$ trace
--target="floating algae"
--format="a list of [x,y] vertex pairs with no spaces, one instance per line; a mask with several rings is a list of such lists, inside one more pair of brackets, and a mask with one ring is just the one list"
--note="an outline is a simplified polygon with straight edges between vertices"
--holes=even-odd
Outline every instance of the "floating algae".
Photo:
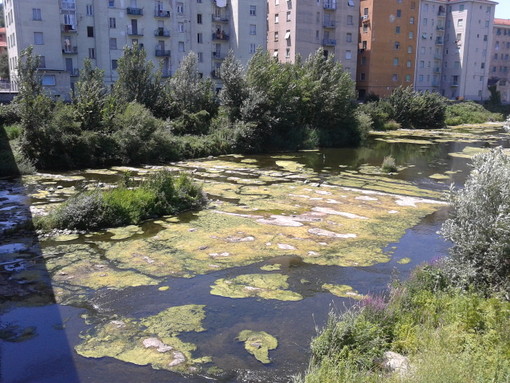
[[109,229],[108,232],[113,234],[114,235],[110,238],[113,240],[118,240],[125,239],[131,237],[136,234],[143,234],[143,231],[141,227],[136,225],[130,225],[128,226],[113,228]]
[[350,286],[346,285],[323,284],[322,287],[323,289],[327,290],[334,295],[341,297],[358,299],[362,299],[363,295],[360,294]]
[[450,179],[450,176],[449,176],[445,174],[440,174],[436,173],[429,176],[429,178],[437,180],[443,180]]
[[293,172],[295,172],[303,170],[304,166],[304,165],[294,161],[282,160],[280,160],[275,162],[277,166],[281,167],[288,171]]
[[277,264],[268,264],[261,267],[260,268],[261,270],[266,271],[276,271],[281,269],[281,264],[275,263]]
[[203,305],[187,305],[183,306],[172,307],[157,314],[140,320],[129,318],[118,318],[98,326],[87,334],[82,334],[83,342],[75,347],[76,352],[84,357],[93,358],[111,357],[122,361],[139,365],[150,365],[156,369],[162,369],[182,371],[188,371],[194,365],[210,361],[209,358],[192,359],[192,352],[196,349],[195,345],[181,341],[177,336],[184,332],[199,332],[204,331],[202,324],[205,314]]
[[404,257],[397,261],[398,264],[403,264],[401,265],[409,264],[411,261],[411,259],[407,257]]
[[271,362],[269,358],[269,350],[273,350],[277,348],[278,342],[276,338],[266,332],[262,331],[243,330],[239,334],[237,338],[239,341],[244,342],[245,349],[251,354],[259,361],[262,363],[267,364]]
[[303,299],[300,294],[287,290],[288,286],[287,280],[288,276],[280,274],[248,274],[239,276],[229,279],[218,279],[212,287],[210,294],[233,298],[238,298],[257,297],[265,299],[272,299],[286,301],[297,301]]

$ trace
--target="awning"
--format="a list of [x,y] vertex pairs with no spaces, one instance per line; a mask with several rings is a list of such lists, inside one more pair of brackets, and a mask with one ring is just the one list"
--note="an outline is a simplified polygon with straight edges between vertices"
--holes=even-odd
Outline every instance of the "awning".
[[285,38],[286,40],[290,39],[291,32],[289,31],[287,31],[285,35]]

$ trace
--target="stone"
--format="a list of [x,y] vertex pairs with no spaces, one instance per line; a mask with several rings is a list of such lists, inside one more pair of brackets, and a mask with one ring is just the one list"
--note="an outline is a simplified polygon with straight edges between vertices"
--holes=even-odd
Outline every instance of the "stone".
[[393,373],[397,373],[401,376],[406,375],[409,371],[410,367],[408,358],[398,353],[390,351],[386,351],[383,355],[382,359],[380,363],[383,368],[388,371]]

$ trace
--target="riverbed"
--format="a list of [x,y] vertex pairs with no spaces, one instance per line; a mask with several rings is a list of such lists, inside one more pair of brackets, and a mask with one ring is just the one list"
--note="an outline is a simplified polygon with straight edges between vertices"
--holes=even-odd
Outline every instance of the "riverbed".
[[[461,187],[467,175],[471,157],[496,146],[509,147],[509,136],[498,124],[431,131],[402,131],[374,133],[363,147],[354,149],[328,149],[269,155],[232,155],[174,163],[163,166],[118,167],[61,173],[40,173],[17,180],[0,180],[0,260],[3,268],[0,281],[2,321],[0,325],[1,349],[1,380],[7,382],[261,382],[287,382],[307,368],[310,341],[325,324],[330,311],[341,312],[361,301],[366,294],[382,294],[393,279],[407,277],[415,266],[446,255],[449,245],[437,234],[449,211],[444,196],[451,184]],[[163,169],[191,174],[204,190],[210,202],[204,210],[150,220],[141,224],[89,233],[61,232],[44,235],[34,232],[30,221],[82,190],[111,187],[127,175],[136,181]],[[380,170],[384,157],[390,155],[396,159],[398,171],[389,174]],[[245,340],[246,329],[259,336]]]

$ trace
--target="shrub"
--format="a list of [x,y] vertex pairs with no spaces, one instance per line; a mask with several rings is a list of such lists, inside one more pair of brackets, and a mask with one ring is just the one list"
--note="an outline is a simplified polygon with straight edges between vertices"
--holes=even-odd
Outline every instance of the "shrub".
[[22,132],[22,128],[20,124],[19,123],[15,123],[15,124],[4,126],[4,127],[8,140],[13,140],[17,139],[21,136]]
[[491,113],[481,105],[471,101],[466,101],[468,102],[451,103],[447,106],[446,113],[446,124],[452,126],[464,124],[479,124],[491,121],[504,121],[504,115],[497,113]]
[[451,189],[449,195],[451,206],[450,218],[445,222],[442,228],[442,234],[453,243],[450,253],[449,269],[458,284],[465,287],[472,285],[487,291],[500,291],[510,297],[510,264],[508,256],[510,249],[510,158],[499,148],[487,153],[476,156],[473,160],[473,168],[462,190]]
[[174,177],[168,172],[163,171],[152,175],[135,188],[128,188],[125,183],[114,189],[103,191],[97,190],[84,192],[70,198],[54,210],[50,214],[35,221],[37,227],[46,230],[55,228],[60,229],[69,229],[90,230],[132,224],[137,224],[146,219],[169,214],[174,214],[186,210],[199,208],[206,203],[206,199],[200,187],[193,183],[190,177],[184,174]]
[[393,172],[397,172],[398,170],[395,159],[391,156],[386,156],[383,160],[383,162],[381,166],[381,170],[384,172],[388,173]]

